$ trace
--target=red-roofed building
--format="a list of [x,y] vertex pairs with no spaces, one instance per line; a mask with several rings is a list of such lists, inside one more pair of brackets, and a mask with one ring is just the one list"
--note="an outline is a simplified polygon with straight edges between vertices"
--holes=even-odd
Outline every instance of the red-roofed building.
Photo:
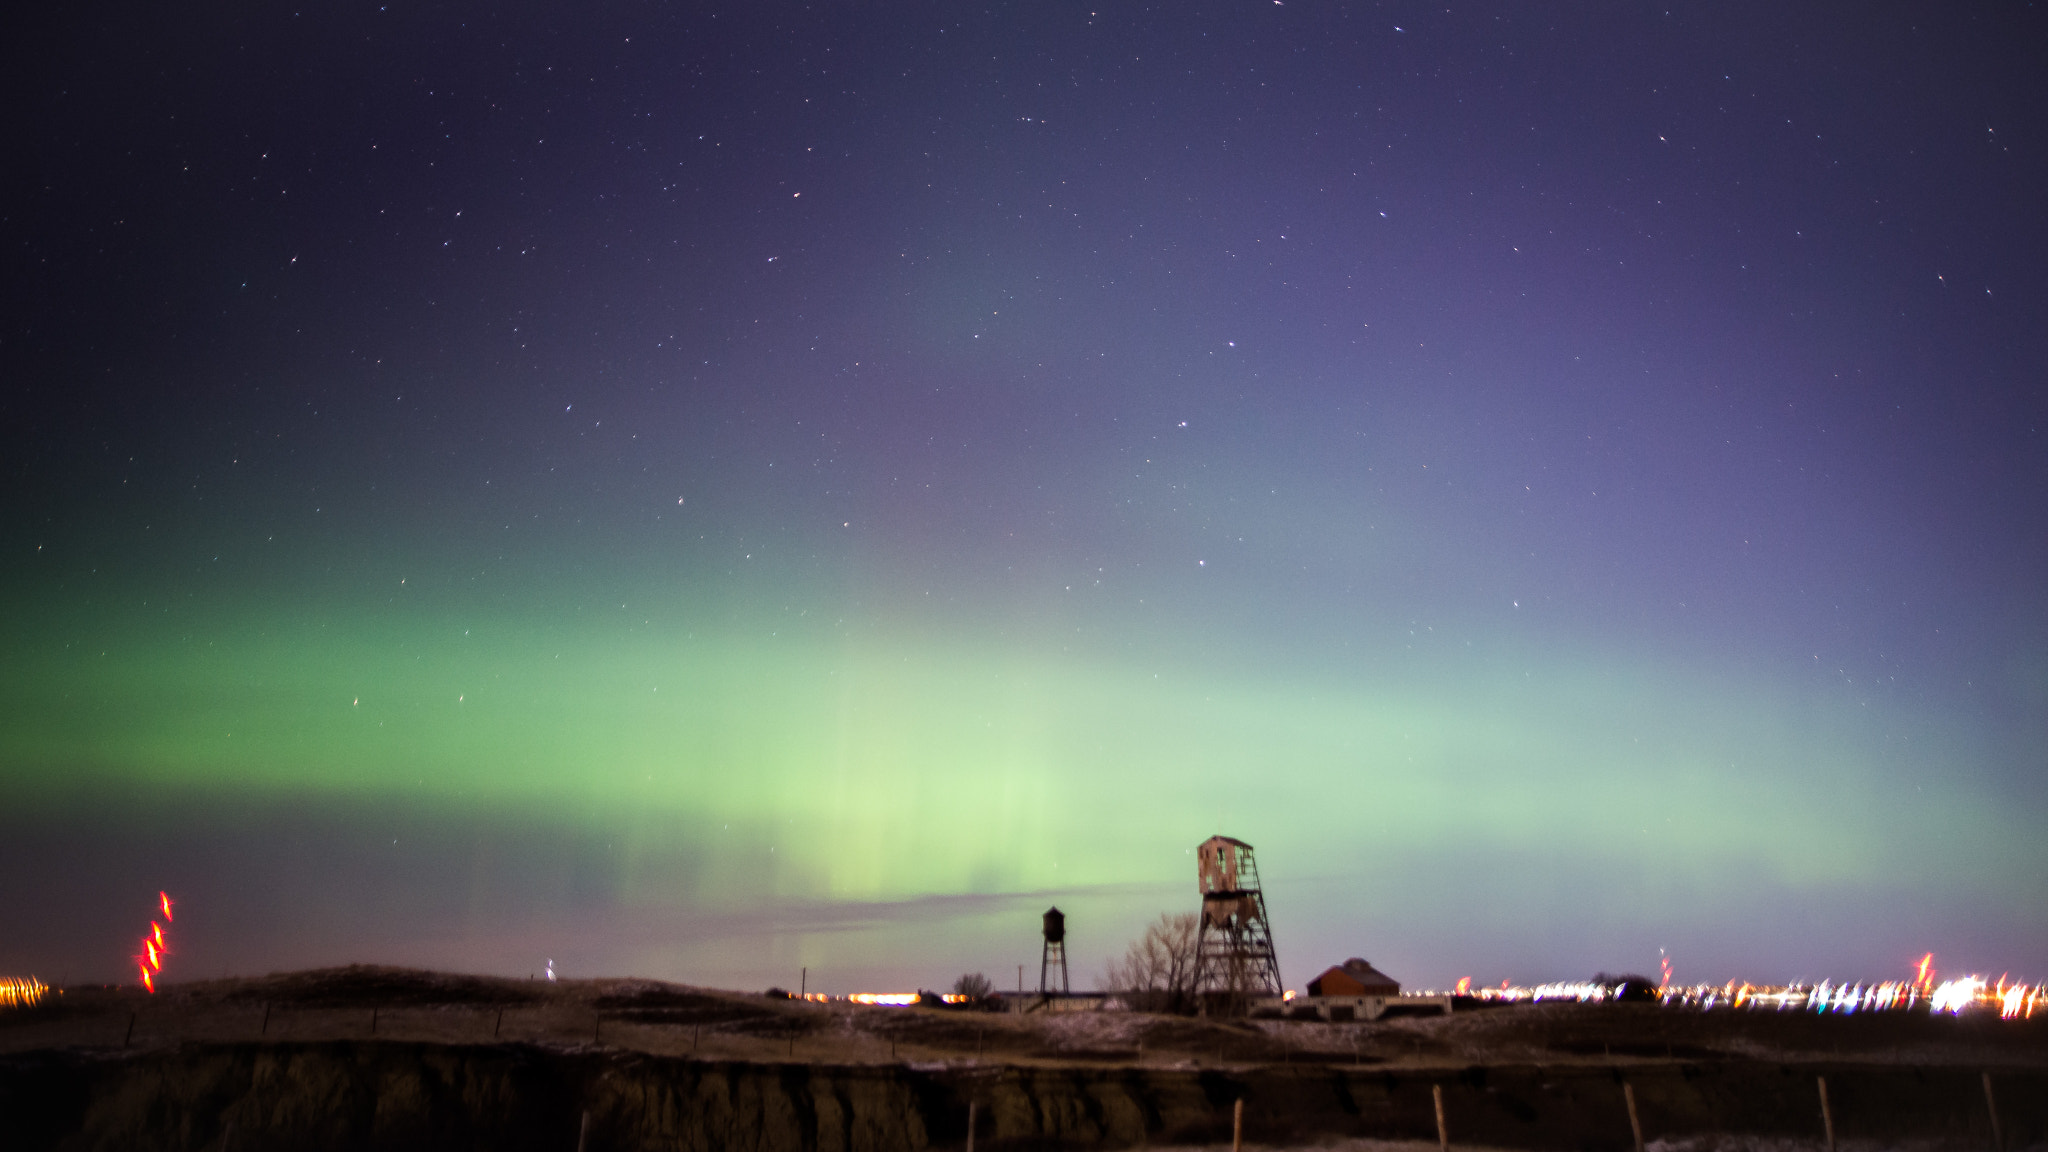
[[1400,986],[1395,980],[1373,968],[1365,959],[1353,957],[1340,966],[1333,967],[1309,982],[1307,988],[1309,996],[1346,996],[1394,997],[1400,995]]

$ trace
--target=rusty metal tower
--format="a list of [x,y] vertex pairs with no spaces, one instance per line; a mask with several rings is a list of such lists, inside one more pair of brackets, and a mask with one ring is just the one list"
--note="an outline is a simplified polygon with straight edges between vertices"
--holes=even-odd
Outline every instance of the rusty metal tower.
[[1196,851],[1202,903],[1193,986],[1197,1001],[1232,1013],[1244,1011],[1252,997],[1284,994],[1252,846],[1236,839],[1218,835],[1203,842]]
[[1064,944],[1064,915],[1055,905],[1043,914],[1043,943],[1039,994],[1048,995],[1055,991],[1049,984],[1049,976],[1053,967],[1057,966],[1059,985],[1057,990],[1061,995],[1070,993],[1067,962]]

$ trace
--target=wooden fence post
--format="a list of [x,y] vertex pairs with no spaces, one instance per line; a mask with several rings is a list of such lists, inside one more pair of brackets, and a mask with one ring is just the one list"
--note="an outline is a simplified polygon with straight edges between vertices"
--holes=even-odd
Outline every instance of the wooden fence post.
[[1635,1152],[1644,1152],[1644,1139],[1632,1083],[1625,1081],[1623,1082],[1625,1100],[1633,1137]]
[[978,1101],[970,1100],[966,1148],[966,1152],[974,1152],[975,1140],[975,1132],[978,1116]]
[[1836,1152],[1836,1135],[1825,1075],[1818,1079],[1819,1096],[1824,1124],[1828,1152]]
[[1449,1148],[1448,1130],[1442,1088],[1441,1084],[1432,1084],[1432,1091],[1440,1148],[1447,1152]]
[[1233,1129],[1232,1152],[1242,1152],[1243,1119],[1244,1101],[1241,1096],[1234,1102],[1233,1113]]
[[1995,1152],[2003,1152],[2002,1132],[1990,1074],[1987,1070],[1982,1073],[1982,1083],[1988,1111],[1990,1116],[1993,1138],[1993,1145]]

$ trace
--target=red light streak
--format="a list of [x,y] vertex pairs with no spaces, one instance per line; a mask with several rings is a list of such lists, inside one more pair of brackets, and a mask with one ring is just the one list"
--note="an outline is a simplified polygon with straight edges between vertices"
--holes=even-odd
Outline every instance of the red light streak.
[[[152,920],[149,931],[141,940],[142,952],[134,958],[139,970],[140,981],[150,993],[154,993],[154,976],[162,972],[164,959],[170,951],[162,924]],[[159,891],[159,906],[166,922],[172,920],[172,910],[174,903],[165,892]]]

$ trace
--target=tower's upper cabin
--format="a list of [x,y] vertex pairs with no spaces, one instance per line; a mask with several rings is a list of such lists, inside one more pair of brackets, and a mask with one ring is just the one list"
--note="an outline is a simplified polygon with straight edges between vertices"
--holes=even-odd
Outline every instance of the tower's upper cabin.
[[1258,881],[1252,846],[1234,838],[1218,835],[1203,842],[1197,850],[1199,883],[1203,894],[1232,893],[1258,889]]

